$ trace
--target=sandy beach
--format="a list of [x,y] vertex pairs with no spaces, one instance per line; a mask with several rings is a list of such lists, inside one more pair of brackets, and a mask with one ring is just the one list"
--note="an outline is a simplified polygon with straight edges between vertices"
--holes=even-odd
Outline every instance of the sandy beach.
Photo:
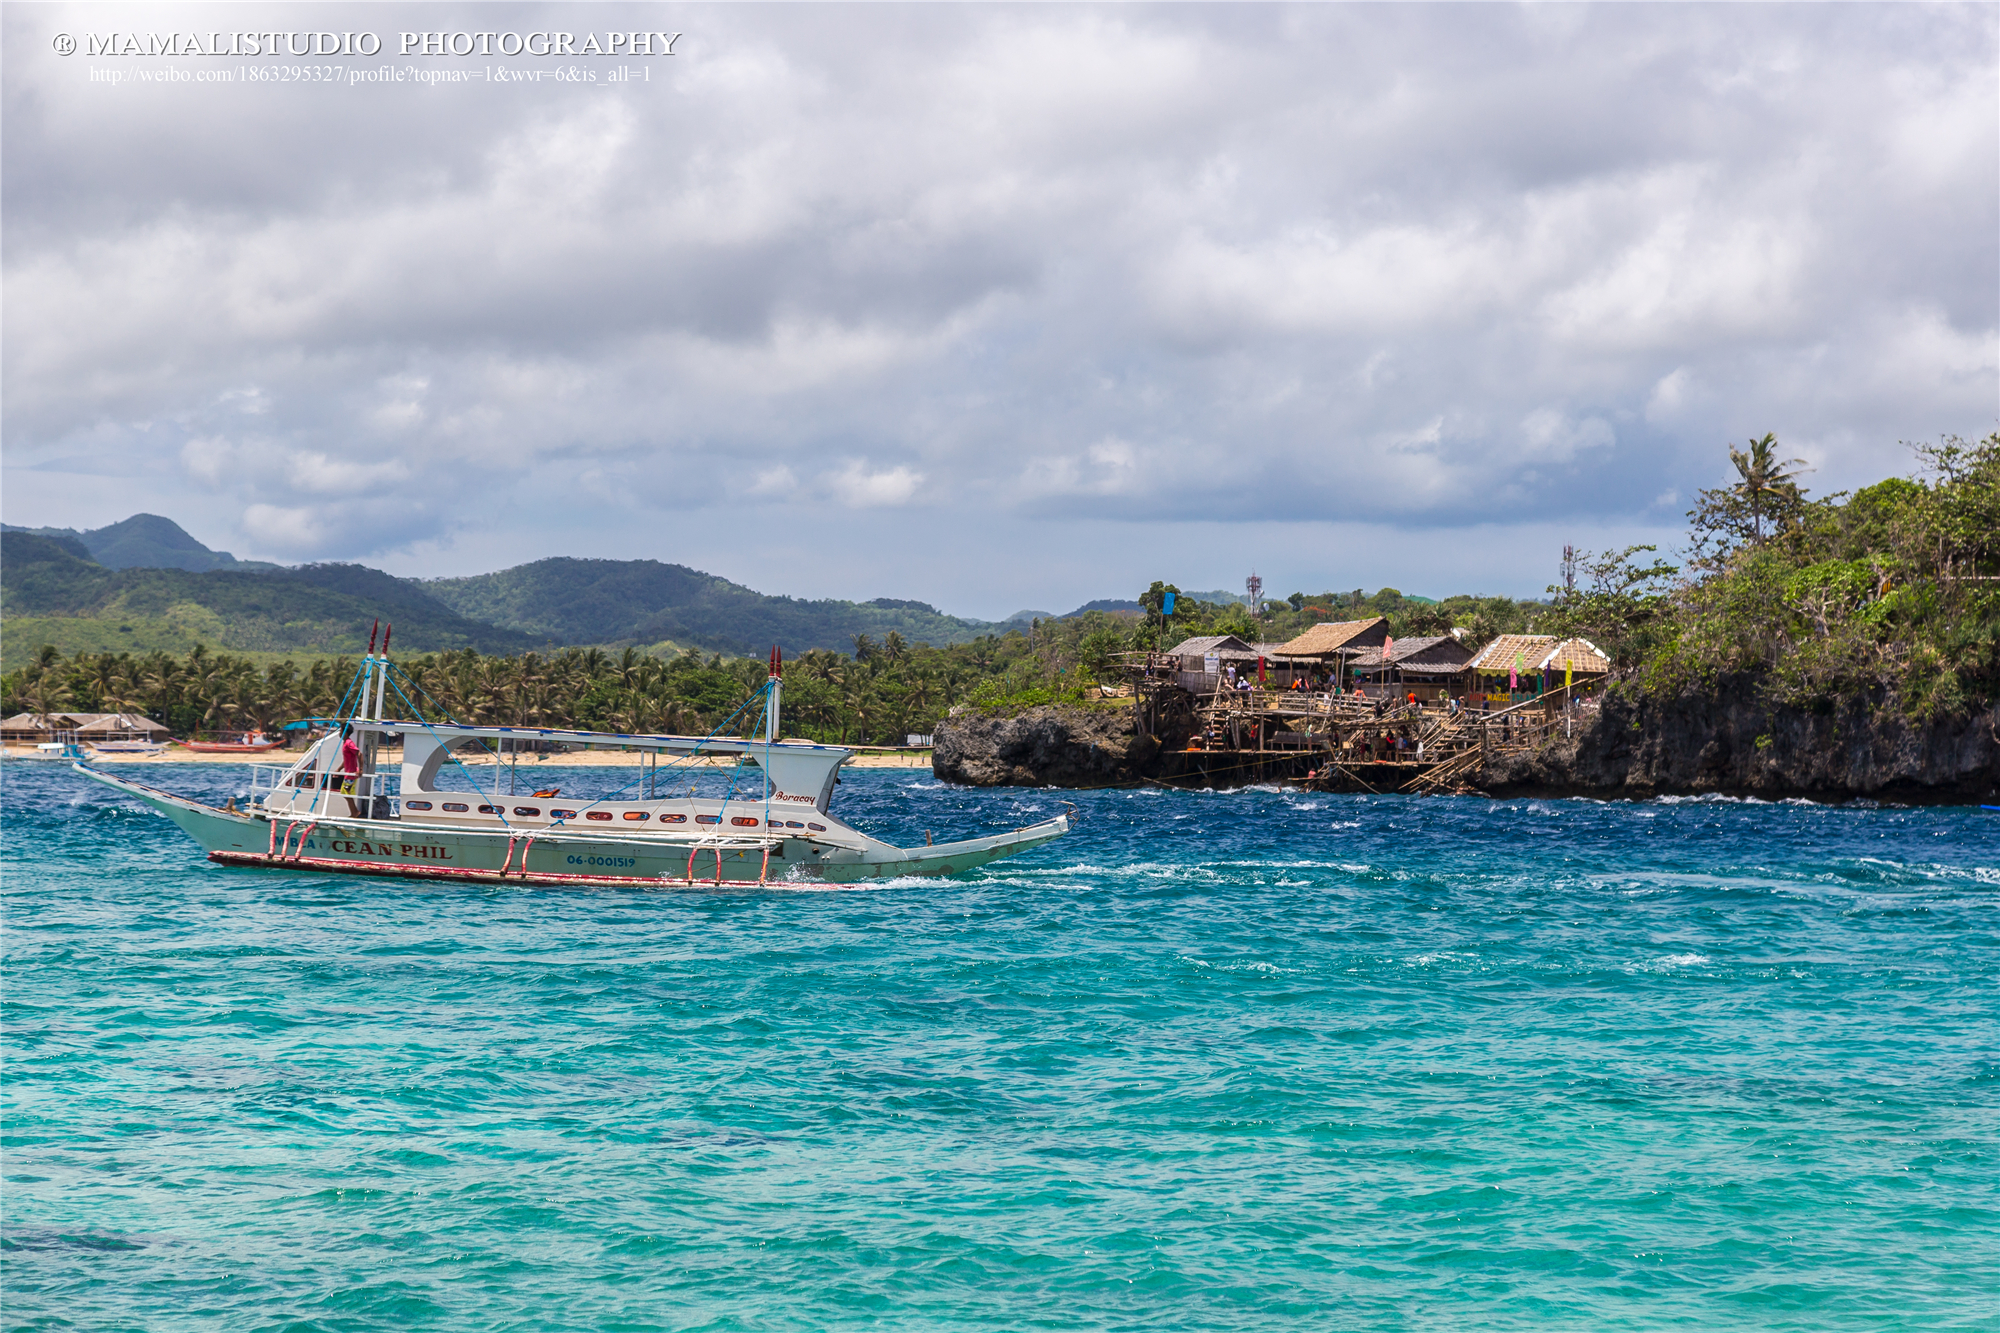
[[[94,764],[140,766],[185,763],[290,764],[298,752],[275,751],[260,755],[204,753],[192,752],[178,746],[170,746],[161,754],[92,754],[89,761]],[[632,751],[592,750],[552,756],[521,756],[519,763],[526,768],[542,763],[564,766],[637,766],[642,754]],[[931,768],[930,749],[870,749],[858,749],[847,766],[861,768]],[[29,746],[4,746],[4,759],[52,763]],[[680,761],[683,768],[691,762],[712,767],[727,767],[733,761],[718,758],[698,761]],[[466,765],[494,764],[495,759],[466,755],[460,758]],[[398,753],[393,748],[386,752],[392,756]]]

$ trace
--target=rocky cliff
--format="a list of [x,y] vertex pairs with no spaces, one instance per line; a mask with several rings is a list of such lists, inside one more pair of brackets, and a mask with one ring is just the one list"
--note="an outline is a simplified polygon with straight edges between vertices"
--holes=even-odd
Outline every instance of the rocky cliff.
[[1917,723],[1883,701],[1859,701],[1819,710],[1760,704],[1752,681],[1723,682],[1715,692],[1672,699],[1639,698],[1613,690],[1592,721],[1569,740],[1558,739],[1532,754],[1500,756],[1475,779],[1476,787],[1499,794],[1547,793],[1610,796],[1716,793],[1837,799],[1864,797],[1903,801],[2000,802],[2000,705]]
[[[1471,784],[1496,795],[1581,795],[1611,797],[1714,793],[1842,799],[2000,803],[2000,705],[1916,724],[1879,700],[1813,711],[1758,703],[1753,681],[1734,681],[1709,693],[1668,700],[1633,697],[1615,689],[1570,739],[1557,739],[1533,753],[1498,756]],[[966,714],[938,726],[933,771],[943,780],[977,786],[1098,787],[1183,778],[1185,736],[1166,742],[1135,735],[1130,710],[1042,707],[1009,718]],[[1233,780],[1254,780],[1248,771]]]
[[1136,737],[1130,708],[1106,709],[1047,706],[1004,717],[967,713],[941,723],[934,734],[933,769],[941,780],[973,786],[1047,786],[1081,788],[1128,784],[1148,774],[1160,748],[1154,739]]

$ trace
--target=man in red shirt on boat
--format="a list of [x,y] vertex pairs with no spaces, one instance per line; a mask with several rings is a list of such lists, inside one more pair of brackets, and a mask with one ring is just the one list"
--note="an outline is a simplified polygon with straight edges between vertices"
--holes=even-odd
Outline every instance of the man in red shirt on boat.
[[361,750],[351,733],[344,728],[344,736],[341,749],[343,777],[340,790],[347,797],[351,815],[358,818],[364,813],[355,797],[361,770]]

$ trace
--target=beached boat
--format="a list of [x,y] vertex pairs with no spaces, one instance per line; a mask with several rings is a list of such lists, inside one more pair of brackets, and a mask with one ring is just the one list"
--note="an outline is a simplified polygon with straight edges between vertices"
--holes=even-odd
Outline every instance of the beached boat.
[[36,744],[32,749],[14,757],[48,761],[62,761],[73,762],[86,759],[88,755],[85,749],[74,737],[74,733],[58,733],[57,739]]
[[155,755],[164,753],[167,747],[161,743],[143,740],[120,740],[116,741],[89,741],[89,749],[98,754],[138,754]]
[[[417,692],[383,655],[363,658],[353,713],[338,720],[289,767],[258,766],[247,809],[217,808],[80,764],[76,771],[147,803],[182,828],[220,864],[486,883],[695,887],[952,875],[1037,846],[1068,831],[1067,813],[1034,825],[961,841],[902,849],[851,828],[828,809],[848,748],[777,738],[782,671],[775,648],[767,684],[736,715],[754,718],[761,703],[762,739],[626,734],[429,721],[409,696]],[[593,747],[632,752],[623,787],[587,800],[529,781],[532,794],[519,791],[519,761]],[[388,764],[384,736],[401,737],[400,764]],[[358,771],[349,777],[344,756],[350,736],[358,752]],[[392,689],[401,716],[385,716],[383,699]]]
[[205,753],[260,754],[281,748],[285,743],[283,738],[266,739],[261,732],[253,732],[235,741],[213,741],[191,740],[182,743],[190,752]]

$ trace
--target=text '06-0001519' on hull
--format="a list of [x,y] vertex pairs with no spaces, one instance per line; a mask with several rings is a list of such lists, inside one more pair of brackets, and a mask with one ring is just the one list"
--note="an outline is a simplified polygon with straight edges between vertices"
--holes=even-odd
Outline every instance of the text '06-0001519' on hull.
[[[388,661],[384,653],[366,655],[336,719],[323,719],[329,729],[288,767],[258,766],[252,800],[244,810],[213,807],[79,764],[76,770],[148,804],[184,829],[220,864],[482,883],[707,887],[952,875],[1031,848],[1068,832],[1068,815],[986,837],[913,848],[899,848],[852,829],[827,811],[839,769],[853,753],[845,748],[776,738],[783,671],[774,648],[768,681],[717,733],[704,738],[463,724],[431,718],[410,695],[423,693]],[[624,785],[597,799],[566,798],[558,788],[518,792],[519,760],[591,748],[630,751],[636,764],[611,771]],[[761,704],[761,740],[720,736],[737,719],[754,718]],[[401,736],[400,765],[386,764],[385,736]],[[383,713],[392,691],[396,716]]]

